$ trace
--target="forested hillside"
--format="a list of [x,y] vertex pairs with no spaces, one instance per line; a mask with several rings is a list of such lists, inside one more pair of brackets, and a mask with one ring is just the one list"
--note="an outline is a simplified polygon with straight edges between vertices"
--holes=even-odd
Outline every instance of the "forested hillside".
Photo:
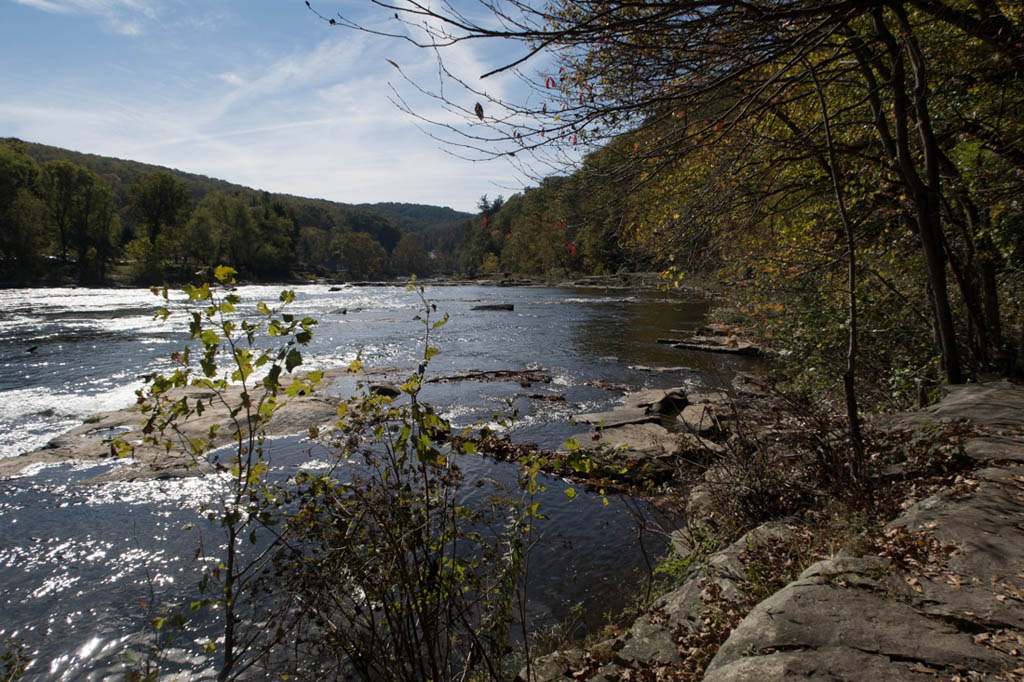
[[[471,215],[440,207],[405,204],[355,205],[260,191],[225,181],[146,164],[9,139],[0,140],[0,281],[18,283],[74,281],[84,283],[102,283],[117,271],[132,282],[151,283],[186,277],[200,267],[228,262],[249,278],[280,279],[300,275],[326,275],[359,279],[432,274],[438,270],[420,235],[426,230],[454,232]],[[451,251],[458,246],[449,239]]]
[[[488,203],[458,249],[456,267],[465,270],[515,270],[546,273],[599,272],[652,263],[673,283],[699,272],[729,284],[732,314],[790,359],[797,385],[844,397],[851,429],[857,424],[857,393],[873,404],[904,404],[940,383],[1024,371],[1024,49],[1020,2],[897,1],[881,3],[781,2],[641,2],[618,6],[581,0],[558,0],[541,8],[510,2],[508,28],[497,35],[486,19],[470,20],[448,7],[400,12],[398,19],[424,25],[421,44],[441,52],[468,41],[499,41],[509,60],[490,65],[489,75],[515,70],[533,89],[509,100],[489,95],[454,76],[432,92],[465,118],[462,127],[438,120],[435,134],[484,157],[536,158],[547,169],[564,160],[566,171],[496,207]],[[483,16],[505,20],[504,10],[485,2]],[[361,28],[360,22],[343,13],[336,25]],[[529,64],[541,52],[550,60],[531,73]]]

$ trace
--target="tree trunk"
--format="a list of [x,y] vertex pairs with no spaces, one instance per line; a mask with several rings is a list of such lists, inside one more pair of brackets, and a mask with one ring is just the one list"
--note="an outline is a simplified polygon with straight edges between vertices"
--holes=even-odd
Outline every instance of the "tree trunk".
[[[937,149],[928,116],[924,65],[919,53],[914,50],[912,37],[900,42],[895,39],[885,22],[882,10],[878,9],[873,14],[875,29],[892,62],[889,83],[892,89],[894,130],[891,138],[901,176],[913,200],[916,223],[924,257],[928,284],[931,288],[931,299],[946,380],[953,384],[964,383],[948,290],[940,211],[941,190]],[[922,146],[925,179],[918,173],[910,145],[910,119],[912,114],[916,115],[917,129]],[[908,97],[904,56],[905,47],[909,55],[914,77],[914,99]],[[889,5],[902,22],[900,5]],[[889,135],[889,127],[885,126],[884,137]],[[876,113],[876,127],[880,117]]]

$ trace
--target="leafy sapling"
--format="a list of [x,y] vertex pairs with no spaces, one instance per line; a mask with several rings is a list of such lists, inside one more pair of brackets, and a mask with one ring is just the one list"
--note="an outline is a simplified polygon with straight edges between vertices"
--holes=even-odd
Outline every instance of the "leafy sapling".
[[[160,447],[170,456],[184,456],[191,465],[211,465],[221,472],[224,483],[218,502],[203,507],[204,516],[219,523],[225,536],[217,556],[208,564],[199,586],[204,598],[191,604],[191,611],[207,607],[222,611],[222,633],[206,645],[209,653],[221,647],[220,681],[238,676],[251,665],[257,655],[246,649],[255,640],[242,637],[239,598],[268,555],[265,550],[252,557],[242,551],[244,544],[256,545],[260,529],[276,522],[276,500],[266,494],[265,476],[269,468],[269,455],[264,449],[267,426],[288,398],[313,391],[323,375],[318,371],[299,376],[289,374],[303,362],[299,348],[310,342],[316,321],[308,317],[298,317],[283,310],[295,299],[294,291],[282,291],[275,307],[258,301],[254,314],[241,314],[242,298],[234,293],[220,294],[207,283],[183,287],[187,300],[183,307],[193,344],[171,356],[176,368],[168,374],[153,376],[138,393],[138,408],[145,417],[143,445]],[[172,316],[172,304],[167,288],[152,290],[165,300],[156,317],[166,320]],[[235,282],[233,268],[221,266],[214,271],[216,282],[227,287]],[[121,454],[129,454],[134,447],[122,440],[117,446]],[[205,416],[206,430],[195,430],[194,421]],[[158,629],[166,625],[163,616],[153,625]],[[226,441],[230,447],[213,450]]]

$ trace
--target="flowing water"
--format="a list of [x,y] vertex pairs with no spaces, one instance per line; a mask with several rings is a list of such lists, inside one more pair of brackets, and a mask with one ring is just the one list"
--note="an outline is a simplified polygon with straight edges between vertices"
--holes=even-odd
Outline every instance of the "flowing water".
[[[38,468],[0,483],[0,641],[14,638],[25,643],[34,658],[26,678],[44,680],[102,679],[115,673],[125,650],[135,645],[156,605],[194,599],[200,568],[195,548],[219,542],[218,528],[202,521],[196,509],[217,494],[219,483],[214,477],[82,485],[83,481],[117,464],[83,462]],[[569,424],[571,415],[607,409],[622,395],[599,384],[636,389],[675,386],[704,390],[727,380],[748,361],[674,350],[655,341],[699,326],[706,310],[705,302],[648,292],[458,286],[427,288],[427,298],[452,319],[430,341],[442,351],[431,361],[429,375],[443,376],[469,370],[532,370],[552,376],[550,384],[460,382],[428,385],[422,397],[460,428],[512,406],[520,415],[508,429],[512,439],[555,448],[583,428]],[[0,457],[13,457],[36,448],[95,413],[131,405],[142,375],[170,368],[169,355],[186,344],[185,324],[153,320],[159,301],[148,290],[76,289],[0,290]],[[538,628],[566,618],[575,603],[583,603],[591,625],[639,584],[637,573],[644,563],[633,519],[623,501],[583,492],[570,503],[561,480],[544,477],[542,540],[531,555],[530,620]],[[305,369],[345,366],[361,354],[365,366],[414,367],[423,353],[423,325],[413,318],[423,310],[419,298],[400,287],[330,288],[311,284],[298,287],[291,312],[319,319],[313,342],[303,352]],[[277,475],[325,466],[325,459],[297,436],[272,440],[270,451]],[[515,479],[512,465],[471,457],[467,464],[467,481]],[[184,642],[175,664],[198,680],[209,666]],[[236,290],[246,304],[276,300],[281,287],[244,286]],[[689,369],[658,373],[633,369],[639,365],[685,366]],[[471,310],[487,303],[512,303],[515,311]],[[327,389],[348,396],[356,387],[348,381]],[[539,399],[537,395],[564,396],[564,402]],[[647,538],[648,551],[660,546]]]

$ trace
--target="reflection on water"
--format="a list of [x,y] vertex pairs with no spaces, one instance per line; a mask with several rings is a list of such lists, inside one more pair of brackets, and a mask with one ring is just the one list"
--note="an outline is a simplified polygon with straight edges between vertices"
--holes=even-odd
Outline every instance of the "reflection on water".
[[[13,637],[25,640],[35,657],[28,679],[103,679],[115,673],[124,649],[138,646],[154,607],[195,597],[204,554],[222,543],[220,530],[196,512],[201,504],[216,501],[222,482],[216,477],[92,485],[79,484],[114,465],[81,464],[40,467],[0,484],[0,640]],[[422,396],[460,427],[512,408],[520,415],[509,431],[512,438],[554,448],[582,429],[569,423],[571,415],[608,408],[621,394],[589,384],[594,380],[635,388],[676,385],[702,389],[715,382],[711,370],[728,375],[745,360],[708,359],[657,344],[657,339],[699,324],[706,304],[651,294],[627,294],[535,288],[438,287],[426,295],[453,318],[431,338],[442,351],[431,364],[431,374],[444,375],[467,370],[532,369],[553,377],[549,384],[455,382],[426,385]],[[187,342],[182,329],[151,320],[157,302],[147,290],[0,290],[0,458],[33,449],[94,413],[131,404],[141,374],[167,369],[169,353]],[[537,527],[544,537],[531,556],[530,615],[534,626],[551,625],[581,601],[595,620],[612,608],[643,560],[635,549],[635,526],[621,501],[583,493],[570,503],[562,481],[546,478],[542,509],[551,518]],[[420,303],[401,288],[363,288],[329,292],[325,286],[299,287],[293,312],[320,319],[313,343],[303,352],[307,367],[345,365],[361,353],[367,365],[415,366],[422,354],[423,326],[412,320]],[[296,437],[272,440],[273,476],[288,476],[300,467],[323,470],[326,460],[312,456]],[[486,478],[511,483],[517,474],[511,465],[467,457],[466,500],[482,493],[472,483]],[[206,625],[197,622],[174,651],[174,665],[202,677],[205,665],[195,646]],[[244,286],[237,290],[251,309],[256,300],[276,300],[279,287]],[[650,373],[629,369],[641,365],[689,366],[698,371]],[[514,311],[471,311],[479,303],[514,303]],[[347,396],[355,389],[353,381],[328,389]]]

